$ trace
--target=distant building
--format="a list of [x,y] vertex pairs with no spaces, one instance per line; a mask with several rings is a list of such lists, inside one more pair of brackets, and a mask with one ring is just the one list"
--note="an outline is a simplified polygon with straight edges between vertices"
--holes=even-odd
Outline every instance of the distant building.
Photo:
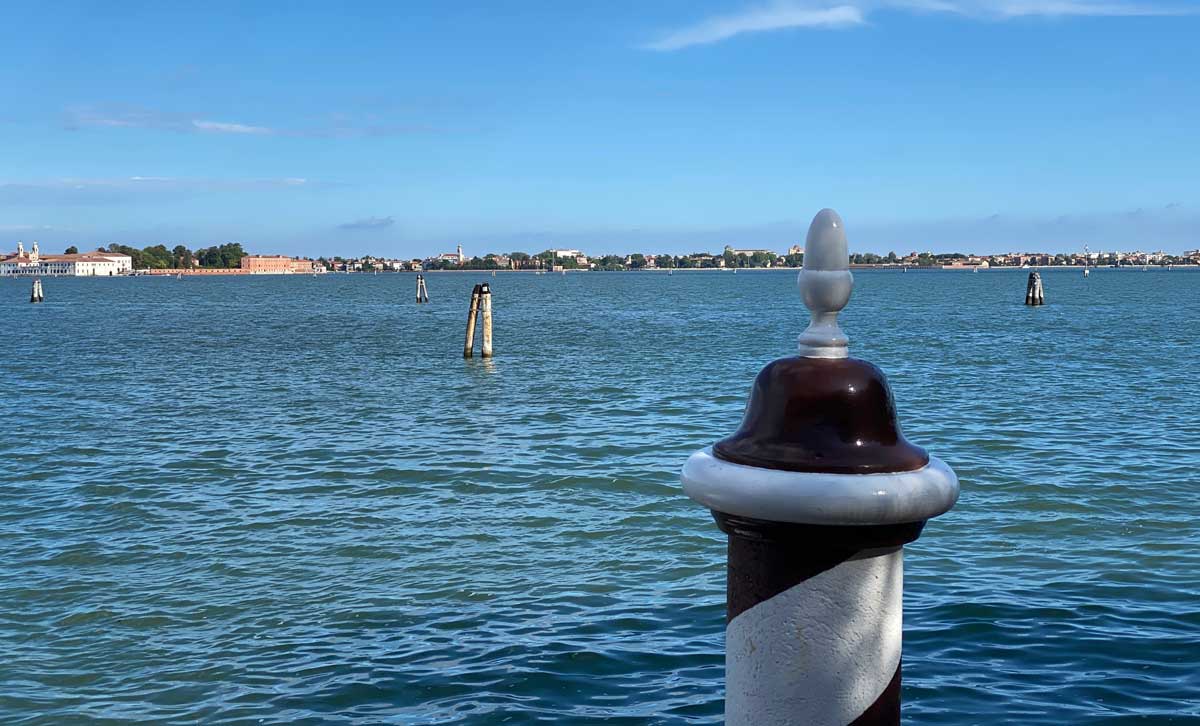
[[799,245],[791,245],[788,250],[788,255],[804,254],[804,248]]
[[240,268],[248,274],[294,274],[300,272],[309,273],[313,271],[312,261],[295,259],[287,256],[279,255],[245,255],[240,262]]
[[748,257],[751,257],[757,253],[760,253],[768,255],[775,255],[776,253],[770,250],[764,249],[736,249],[728,245],[724,248],[726,252],[730,252],[735,255],[744,255]]
[[466,260],[461,244],[456,246],[456,253],[443,253],[432,259],[441,262],[450,262],[460,265],[465,264]]
[[0,257],[0,276],[114,276],[127,273],[132,269],[131,258],[127,255],[99,251],[82,254],[40,255],[39,244],[35,241],[30,251],[26,252],[22,243],[18,243],[17,253]]

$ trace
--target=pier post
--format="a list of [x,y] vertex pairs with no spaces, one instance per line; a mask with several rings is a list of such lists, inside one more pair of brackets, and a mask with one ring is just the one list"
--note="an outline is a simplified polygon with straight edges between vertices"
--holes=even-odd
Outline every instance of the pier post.
[[482,338],[481,357],[486,358],[491,358],[493,353],[492,334],[492,302],[490,288],[488,283],[483,283],[481,287],[481,293],[480,304],[482,319]]
[[40,278],[34,278],[32,285],[30,303],[40,303],[44,301],[44,295],[42,285]]
[[424,303],[428,303],[429,301],[425,279],[422,274],[417,276],[416,301],[419,304]]
[[473,287],[467,322],[465,343],[463,357],[468,358],[473,357],[474,342],[476,322],[481,295],[481,285],[477,284]]
[[1029,306],[1038,306],[1044,304],[1044,293],[1040,273],[1036,271],[1032,271],[1029,275],[1027,285],[1027,291],[1025,304]]
[[734,434],[690,456],[680,473],[686,495],[710,509],[719,528],[727,534],[726,726],[875,726],[900,724],[903,545],[918,538],[927,520],[948,511],[958,499],[959,485],[953,469],[902,437],[887,379],[875,365],[848,356],[848,342],[837,321],[838,312],[848,303],[853,285],[843,224],[837,213],[827,209],[817,214],[809,230],[798,284],[812,321],[799,338],[799,355],[772,361],[757,375],[741,426]]

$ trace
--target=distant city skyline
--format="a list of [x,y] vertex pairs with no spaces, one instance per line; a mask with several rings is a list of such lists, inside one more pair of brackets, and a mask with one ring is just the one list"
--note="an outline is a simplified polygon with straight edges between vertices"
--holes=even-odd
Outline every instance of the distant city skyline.
[[0,69],[0,250],[39,240],[45,249],[104,244],[205,246],[235,240],[260,253],[424,257],[462,245],[472,254],[575,246],[593,254],[718,252],[725,244],[783,250],[802,241],[812,214],[829,205],[843,214],[854,252],[998,253],[1028,250],[1184,250],[1200,248],[1200,193],[1197,189],[1200,61],[1200,6],[1183,0],[869,0],[809,1],[669,0],[651,5],[593,6],[533,0],[509,7],[371,4],[298,3],[283,13],[267,4],[65,3],[9,5],[0,38],[14,62]]

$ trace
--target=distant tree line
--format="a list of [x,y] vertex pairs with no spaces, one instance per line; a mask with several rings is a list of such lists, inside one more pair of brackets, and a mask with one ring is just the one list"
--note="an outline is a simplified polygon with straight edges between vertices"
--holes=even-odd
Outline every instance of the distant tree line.
[[[240,244],[235,242],[200,249],[193,251],[181,244],[169,250],[165,245],[159,244],[139,249],[125,245],[115,243],[108,245],[106,251],[129,255],[134,269],[159,269],[178,268],[187,269],[195,267],[228,269],[240,267],[241,259],[247,254]],[[70,247],[67,254],[76,248]]]

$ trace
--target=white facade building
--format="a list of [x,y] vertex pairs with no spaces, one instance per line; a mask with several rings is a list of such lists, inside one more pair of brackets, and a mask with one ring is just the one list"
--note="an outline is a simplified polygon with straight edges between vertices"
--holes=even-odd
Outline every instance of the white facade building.
[[22,243],[18,243],[17,253],[0,258],[0,276],[114,276],[129,273],[132,269],[131,259],[128,255],[99,251],[83,254],[41,255],[38,244],[35,241],[30,251],[26,252]]

